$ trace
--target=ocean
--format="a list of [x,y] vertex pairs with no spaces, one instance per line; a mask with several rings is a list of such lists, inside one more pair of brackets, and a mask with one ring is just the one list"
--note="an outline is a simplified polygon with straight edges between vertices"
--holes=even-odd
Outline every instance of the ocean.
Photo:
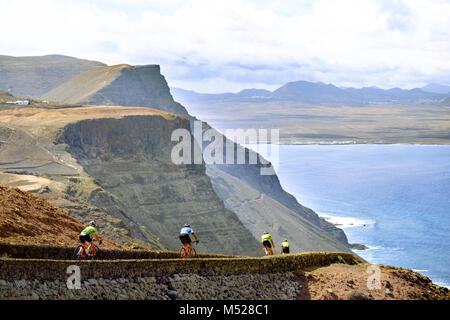
[[[404,145],[362,144],[360,145],[280,145],[278,153],[279,162],[277,173],[284,189],[295,196],[300,203],[312,209],[326,219],[344,230],[350,243],[359,243],[368,246],[369,250],[355,250],[356,253],[371,263],[388,265],[411,269],[427,276],[435,283],[446,287],[450,287],[450,146],[432,145]],[[272,155],[262,152],[269,160],[274,159]]]

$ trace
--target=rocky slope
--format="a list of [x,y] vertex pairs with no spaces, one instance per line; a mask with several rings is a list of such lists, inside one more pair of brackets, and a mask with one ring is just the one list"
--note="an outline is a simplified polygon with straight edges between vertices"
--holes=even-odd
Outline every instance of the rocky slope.
[[124,107],[91,107],[50,108],[12,108],[0,111],[0,139],[4,142],[0,148],[0,179],[11,185],[20,185],[39,192],[59,206],[70,210],[71,214],[84,220],[95,218],[108,227],[106,235],[121,243],[140,241],[151,244],[153,248],[178,250],[180,246],[178,232],[182,225],[190,221],[202,241],[198,251],[250,255],[261,254],[256,240],[242,224],[235,214],[225,209],[223,203],[214,192],[204,166],[176,166],[169,160],[172,147],[171,134],[175,128],[189,128],[188,118],[148,108]]
[[[78,236],[85,226],[81,222],[69,215],[68,211],[57,208],[46,201],[20,189],[0,186],[0,242],[5,242],[9,243],[69,245],[76,247],[78,240]],[[121,246],[106,238],[105,237],[102,247],[109,248],[121,248]]]
[[335,239],[330,232],[326,232],[318,226],[312,222],[313,220],[301,215],[285,206],[266,194],[252,187],[241,179],[220,170],[212,166],[208,166],[208,173],[211,178],[214,188],[221,199],[224,199],[226,208],[236,213],[244,224],[250,231],[255,236],[261,235],[264,231],[270,232],[274,237],[276,247],[276,251],[280,251],[280,244],[284,239],[288,239],[291,246],[291,250],[295,252],[312,251],[318,250],[323,251],[348,251],[347,246]]
[[301,288],[297,300],[450,300],[450,291],[446,288],[433,284],[429,278],[413,271],[408,269],[397,268],[388,266],[378,265],[380,272],[380,280],[379,285],[374,285],[369,288],[367,284],[369,275],[367,272],[369,265],[365,264],[352,265],[338,264],[331,264],[333,265],[318,268],[314,267],[296,271],[297,280]]
[[[298,244],[294,250],[298,251],[316,246],[316,250],[338,248],[342,250],[349,250],[346,236],[340,229],[320,218],[311,210],[300,205],[293,196],[283,190],[276,175],[264,176],[260,175],[261,164],[253,165],[212,165],[207,172],[210,176],[217,193],[226,204],[228,209],[236,213],[245,226],[251,230],[255,238],[259,238],[263,230],[270,232],[280,241],[284,238],[288,238]],[[61,85],[43,96],[43,98],[68,103],[84,103],[114,105],[132,105],[149,107],[184,115],[188,115],[191,121],[191,129],[195,117],[189,115],[183,106],[174,101],[164,78],[159,72],[159,66],[139,66],[119,65],[95,69],[86,72]],[[248,201],[237,194],[226,181],[233,177],[237,179],[243,184],[261,194],[267,199],[263,206],[248,206]],[[287,216],[298,215],[295,219],[300,230],[306,230],[312,226],[315,230],[310,233],[299,233],[294,227],[288,228],[272,223],[264,227],[253,228],[251,220],[268,221],[274,220],[274,216],[280,215],[280,221],[293,221]],[[230,205],[230,199],[240,199],[238,207]],[[242,149],[240,145],[235,144],[235,148]],[[206,123],[203,130],[210,128]],[[310,238],[311,233],[317,235]],[[247,219],[250,214],[252,219]]]
[[0,89],[11,93],[16,96],[24,96],[36,98],[54,88],[60,84],[69,80],[78,74],[96,67],[105,66],[103,63],[59,55],[53,55],[30,57],[17,57],[0,55]]

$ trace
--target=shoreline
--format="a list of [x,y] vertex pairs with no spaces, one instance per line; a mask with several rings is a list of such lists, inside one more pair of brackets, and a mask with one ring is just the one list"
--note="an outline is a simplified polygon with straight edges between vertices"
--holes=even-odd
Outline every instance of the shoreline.
[[319,145],[327,146],[350,145],[390,145],[394,146],[399,145],[424,146],[450,146],[450,141],[447,143],[413,143],[400,142],[396,143],[390,142],[367,142],[345,141],[308,141],[304,142],[287,142],[273,143],[269,142],[254,144],[241,144],[245,147],[257,145],[270,145],[291,146],[289,145],[296,146]]
[[[383,244],[384,248],[380,244],[380,240],[364,237],[367,229],[367,235],[372,234],[377,223],[374,219],[361,217],[361,211],[359,217],[346,216],[344,211],[334,214],[332,209],[328,212],[326,211],[318,212],[311,203],[309,207],[313,209],[320,217],[333,224],[338,228],[342,229],[349,239],[349,244],[361,244],[368,248],[364,250],[357,250],[360,248],[348,246],[350,249],[367,261],[383,264],[383,262],[394,265],[398,267],[402,267],[420,270],[429,268],[423,266],[414,259],[409,262],[404,261],[399,261],[392,252],[394,244]],[[436,148],[443,152],[447,153],[449,145],[445,144],[398,143],[352,143],[346,145],[366,145],[359,147],[349,147],[342,150],[354,151],[366,149],[375,151],[379,148],[386,151],[393,150],[415,150],[414,147],[419,152],[429,150]],[[433,270],[423,271],[442,286],[449,287],[450,285],[445,275],[437,271],[431,268]],[[291,146],[312,145],[323,146],[327,145],[332,146],[345,144],[320,144],[312,142],[308,144],[292,143],[279,143],[278,146],[293,145]],[[256,148],[259,146],[254,144],[245,146],[262,154],[266,159],[271,160],[270,154],[272,153],[268,152],[269,157]],[[297,149],[293,147],[291,148],[280,149],[280,156],[284,149],[286,153],[293,152]],[[321,150],[320,146],[312,149],[307,148],[302,150]],[[275,144],[267,147],[268,151],[275,147]],[[379,260],[378,257],[382,257],[386,258],[389,256],[388,260]],[[358,216],[358,211],[352,213]],[[263,145],[258,149],[265,149]],[[332,150],[338,150],[341,149],[337,147]],[[384,221],[377,221],[381,223]]]

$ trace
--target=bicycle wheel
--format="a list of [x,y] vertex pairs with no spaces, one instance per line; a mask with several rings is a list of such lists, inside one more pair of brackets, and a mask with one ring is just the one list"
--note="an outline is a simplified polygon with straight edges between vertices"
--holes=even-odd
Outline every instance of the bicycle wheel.
[[83,245],[79,245],[74,251],[73,258],[76,259],[82,259],[83,257]]
[[183,258],[187,258],[186,250],[184,249],[187,249],[183,246],[180,250],[180,257]]
[[88,258],[91,259],[95,259],[97,258],[99,253],[99,248],[95,244],[93,249],[90,249],[90,253],[88,254]]
[[189,245],[189,246],[187,250],[187,256],[191,258],[195,257],[196,256],[196,252],[192,245]]

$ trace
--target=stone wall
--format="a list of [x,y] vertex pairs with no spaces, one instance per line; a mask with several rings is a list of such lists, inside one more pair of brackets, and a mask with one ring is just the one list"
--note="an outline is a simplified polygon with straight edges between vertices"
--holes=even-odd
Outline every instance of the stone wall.
[[[295,278],[294,271],[306,267],[327,265],[333,263],[357,264],[362,261],[352,253],[336,252],[315,252],[258,258],[211,255],[200,255],[196,258],[188,259],[175,258],[176,252],[161,252],[122,250],[104,250],[117,260],[65,260],[49,259],[49,252],[54,252],[62,256],[70,253],[70,248],[57,248],[48,246],[40,249],[36,246],[0,245],[0,299],[223,299],[295,299],[301,289]],[[69,267],[75,265],[80,268],[81,289],[68,289],[67,284]],[[28,258],[13,258],[14,255]],[[33,255],[40,258],[29,259]],[[134,252],[134,259],[129,259]]]
[[353,264],[361,261],[353,255],[348,253],[317,253],[294,254],[287,256],[277,256],[261,258],[205,258],[183,259],[179,258],[171,259],[137,259],[115,260],[86,260],[82,261],[70,260],[30,259],[18,259],[12,258],[0,259],[0,279],[64,280],[67,276],[66,271],[69,266],[76,265],[80,267],[83,278],[107,278],[130,277],[141,277],[151,275],[164,275],[178,273],[213,274],[225,274],[245,272],[286,272],[312,266],[321,266],[339,262]]
[[[39,245],[16,244],[0,243],[0,257],[32,259],[43,259],[64,260],[68,260],[72,259],[75,250],[75,246],[71,247],[65,246]],[[179,253],[174,251],[160,251],[138,250],[104,249],[100,245],[99,254],[96,258],[96,260],[138,259],[171,259],[179,257]],[[199,253],[198,256],[204,258],[233,257],[228,255],[210,254],[205,254]]]
[[138,300],[142,299],[149,300],[213,300],[218,299],[222,300],[247,299],[255,300],[262,299],[268,300],[277,299],[295,299],[301,288],[296,280],[293,272],[281,273],[247,273],[236,274],[217,274],[201,275],[184,273],[162,276],[130,277],[123,277],[111,279],[98,278],[82,279],[80,289],[68,289],[66,281],[56,280],[16,280],[10,281],[0,280],[0,299],[65,300],[93,300],[101,299],[114,300]]

